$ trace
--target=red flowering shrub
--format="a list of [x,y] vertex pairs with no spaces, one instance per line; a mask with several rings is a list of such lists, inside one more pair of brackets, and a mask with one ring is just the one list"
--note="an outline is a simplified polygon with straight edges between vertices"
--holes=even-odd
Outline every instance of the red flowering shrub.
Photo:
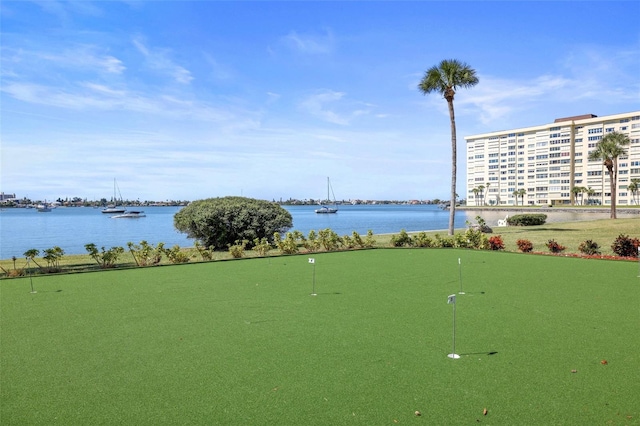
[[638,257],[638,248],[640,245],[640,240],[637,238],[631,238],[627,235],[620,234],[613,243],[611,247],[614,253],[622,257]]
[[493,236],[489,238],[488,243],[489,241],[489,246],[491,250],[503,250],[504,248],[504,243],[501,236],[497,235],[498,236]]
[[565,250],[567,248],[558,243],[553,239],[550,239],[546,245],[550,251],[550,252],[555,253],[559,253]]
[[533,249],[533,244],[528,240],[522,239],[518,239],[516,242],[517,245],[519,250],[524,253],[528,253],[532,251]]

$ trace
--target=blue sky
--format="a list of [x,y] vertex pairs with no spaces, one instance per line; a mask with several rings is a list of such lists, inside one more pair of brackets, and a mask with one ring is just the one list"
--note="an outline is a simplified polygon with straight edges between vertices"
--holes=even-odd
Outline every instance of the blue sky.
[[261,199],[316,198],[325,195],[329,175],[337,199],[419,199],[448,198],[451,164],[449,119],[445,100],[436,94],[424,96],[415,88],[426,70],[444,59],[456,58],[476,68],[480,81],[475,88],[458,90],[455,101],[457,123],[459,194],[465,194],[465,135],[548,123],[559,117],[591,113],[601,116],[640,109],[640,1],[489,2],[239,1],[74,1],[3,1],[1,5],[1,191],[37,199],[110,197],[115,177],[124,198],[145,200],[196,199],[237,194]]

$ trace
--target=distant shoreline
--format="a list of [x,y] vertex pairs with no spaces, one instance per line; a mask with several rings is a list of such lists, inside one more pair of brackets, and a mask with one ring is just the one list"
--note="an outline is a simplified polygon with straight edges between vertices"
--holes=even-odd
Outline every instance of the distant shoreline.
[[[502,207],[480,206],[478,207],[460,206],[455,208],[457,210],[474,211],[499,211],[519,213],[551,212],[568,212],[591,213],[606,213],[610,211],[609,207],[594,208],[586,207],[522,207],[508,206]],[[619,207],[615,210],[619,213],[640,215],[640,207],[630,208]]]

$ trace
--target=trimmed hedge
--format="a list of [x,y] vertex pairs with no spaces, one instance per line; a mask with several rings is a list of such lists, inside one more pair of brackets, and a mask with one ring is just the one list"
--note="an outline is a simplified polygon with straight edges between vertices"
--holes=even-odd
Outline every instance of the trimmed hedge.
[[515,215],[506,219],[509,226],[528,226],[541,225],[545,223],[547,218],[547,214],[521,214],[519,215]]

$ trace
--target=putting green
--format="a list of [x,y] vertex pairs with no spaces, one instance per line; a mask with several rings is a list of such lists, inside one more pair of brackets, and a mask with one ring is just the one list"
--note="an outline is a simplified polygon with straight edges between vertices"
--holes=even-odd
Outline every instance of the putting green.
[[[30,294],[30,278],[1,281],[1,424],[137,424],[311,425],[456,424],[640,424],[640,281],[637,263],[593,260],[478,251],[435,249],[381,249],[182,265],[32,278],[36,294]],[[447,296],[461,290],[466,294],[456,296],[456,350],[461,359],[447,358],[453,347],[453,306],[447,304]]]

